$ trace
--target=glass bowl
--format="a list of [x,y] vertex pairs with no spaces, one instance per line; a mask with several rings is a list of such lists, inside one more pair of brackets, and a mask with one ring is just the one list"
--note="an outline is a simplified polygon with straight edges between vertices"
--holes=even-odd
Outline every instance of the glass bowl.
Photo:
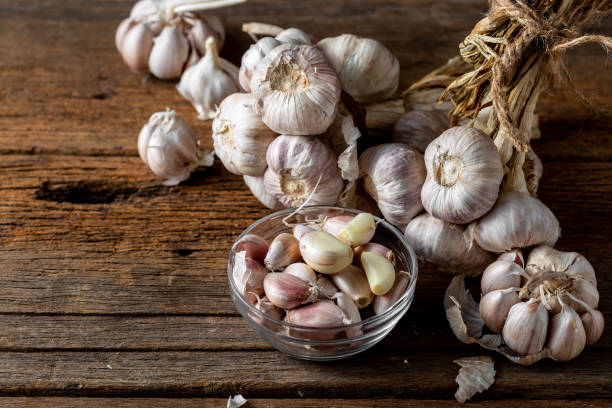
[[[412,277],[402,297],[387,311],[379,315],[374,315],[354,324],[330,328],[312,328],[288,323],[269,316],[258,310],[241,295],[233,279],[234,249],[231,250],[227,270],[231,297],[236,308],[258,335],[268,343],[280,351],[301,359],[323,361],[343,359],[361,352],[373,346],[385,337],[395,326],[407,311],[413,300],[418,274],[418,262],[414,252],[405,239],[403,234],[385,220],[374,217],[379,222],[373,241],[392,249],[396,257],[396,270],[408,271]],[[269,215],[255,222],[242,233],[238,240],[248,234],[256,234],[270,242],[277,235],[283,232],[291,233],[291,227],[287,227],[282,220],[296,210],[286,209]],[[319,219],[319,216],[356,215],[362,211],[332,206],[307,206],[300,210],[298,214],[291,218],[297,218],[299,223],[305,220]],[[352,333],[363,333],[355,337],[340,338],[348,327]]]

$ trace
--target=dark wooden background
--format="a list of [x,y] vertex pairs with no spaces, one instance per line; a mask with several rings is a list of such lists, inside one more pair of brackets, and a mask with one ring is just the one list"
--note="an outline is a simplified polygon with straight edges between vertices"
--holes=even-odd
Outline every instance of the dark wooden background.
[[[251,222],[268,213],[250,194],[239,177],[229,175],[218,161],[177,188],[162,187],[137,156],[136,135],[151,114],[168,106],[177,110],[196,130],[204,143],[210,144],[210,122],[197,122],[194,109],[175,92],[175,83],[144,79],[127,71],[114,47],[114,29],[131,7],[130,2],[115,0],[81,1],[74,0],[0,1],[0,406],[82,407],[97,406],[134,407],[219,407],[230,394],[243,393],[253,407],[400,406],[416,407],[453,406],[457,369],[453,359],[492,353],[456,341],[445,320],[441,299],[450,277],[425,266],[421,269],[415,302],[397,328],[374,349],[344,361],[323,364],[300,361],[276,352],[252,332],[231,304],[226,281],[226,258],[232,242]],[[543,97],[539,106],[543,139],[533,143],[546,167],[539,194],[559,218],[564,232],[557,248],[582,252],[593,264],[599,277],[600,307],[611,326],[612,292],[612,70],[604,50],[589,44],[567,54],[575,85],[603,111],[589,112],[569,90],[553,90]],[[321,37],[349,32],[382,40],[398,57],[402,67],[402,89],[456,53],[458,43],[486,11],[486,0],[283,1],[253,0],[246,4],[218,11],[226,23],[228,39],[222,55],[236,63],[251,41],[240,30],[241,22],[257,20],[301,28]],[[609,326],[599,342],[565,365],[545,360],[532,367],[517,367],[495,353],[496,383],[470,406],[611,406],[612,393],[612,331]],[[612,35],[611,17],[593,29]]]

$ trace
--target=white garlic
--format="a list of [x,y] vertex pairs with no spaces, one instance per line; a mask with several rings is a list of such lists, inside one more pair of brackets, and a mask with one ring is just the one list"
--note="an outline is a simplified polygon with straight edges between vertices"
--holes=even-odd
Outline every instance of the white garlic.
[[423,210],[420,198],[422,185],[425,179],[425,167],[422,155],[408,146],[398,143],[390,143],[371,147],[364,151],[359,158],[359,167],[363,180],[364,189],[376,202],[381,212],[388,221],[395,226],[402,229],[409,223],[411,219]]
[[159,112],[152,115],[147,123],[142,129],[138,138],[138,150],[141,158],[154,174],[165,179],[163,185],[175,185],[187,179],[193,170],[200,166],[212,166],[214,159],[214,152],[201,148],[196,136],[189,126],[170,109],[165,112]]
[[397,121],[393,129],[393,143],[404,143],[418,151],[424,153],[428,145],[450,127],[450,120],[449,116],[446,112],[439,110],[415,110],[404,113]]
[[392,96],[398,88],[399,82],[399,63],[397,59],[383,44],[373,39],[361,38],[351,34],[345,34],[338,36],[321,40],[316,45],[322,50],[325,56],[339,76],[342,83],[342,89],[358,102],[363,103],[372,103],[381,101]]
[[282,43],[287,43],[297,45],[310,45],[311,41],[309,35],[303,31],[299,29],[295,28],[287,28],[276,35],[275,39]]
[[505,322],[502,332],[503,339],[510,349],[522,355],[531,355],[540,352],[543,348],[546,340],[548,327],[548,314],[542,302],[532,299],[527,302],[519,302],[511,307]]
[[266,207],[274,210],[278,210],[284,208],[284,205],[278,201],[276,197],[269,193],[266,189],[264,182],[264,177],[256,177],[244,175],[243,179],[245,183],[253,195]]
[[137,22],[129,17],[123,21],[119,26],[117,30],[115,40],[116,46],[127,66],[135,73],[147,72],[149,56],[152,48],[154,35],[148,24]]
[[313,269],[318,272],[326,274],[333,274],[339,272],[348,266],[353,261],[353,252],[350,246],[343,243],[330,234],[323,231],[313,231],[304,235],[299,242],[299,248],[304,261]]
[[504,261],[511,262],[516,264],[522,268],[526,267],[525,266],[524,258],[521,250],[520,249],[516,249],[511,251],[503,253],[496,259],[499,261]]
[[319,204],[333,205],[337,202],[343,187],[343,182],[336,164],[336,158],[332,151],[321,143],[316,137],[308,136],[289,136],[283,135],[278,137],[269,145],[266,156],[268,167],[264,175],[264,181],[267,192],[277,201],[286,207],[297,207],[308,199],[310,205]]
[[498,196],[500,185],[504,174],[500,157],[494,144],[489,136],[477,129],[465,126],[460,126],[447,129],[427,147],[424,158],[427,171],[427,177],[421,191],[421,197],[423,205],[427,212],[439,219],[458,224],[464,224],[481,217],[491,209],[495,203]]
[[561,311],[552,317],[550,321],[550,331],[547,346],[551,353],[551,357],[557,361],[568,361],[578,356],[582,351],[586,344],[586,334],[580,316],[569,306],[561,302]]
[[308,283],[312,286],[316,286],[317,276],[313,269],[306,264],[302,263],[292,263],[286,267],[282,272],[293,275],[299,278]]
[[249,94],[235,93],[225,98],[218,107],[215,118],[212,124],[212,135],[215,152],[230,173],[258,177],[262,176],[267,168],[266,153],[269,145],[277,135],[266,127],[259,117],[253,113],[250,107],[253,98]]
[[491,291],[485,294],[481,299],[479,306],[480,316],[489,329],[497,333],[501,332],[511,307],[520,302],[516,288],[508,288],[506,289],[500,289]]
[[340,216],[335,216],[324,219],[321,225],[321,230],[327,232],[336,237],[338,237],[339,232],[355,217],[351,215],[338,215]]
[[299,241],[306,234],[313,231],[322,229],[318,225],[314,224],[297,224],[293,226],[292,233],[295,238]]
[[209,37],[213,37],[215,41],[216,51],[220,52],[223,46],[225,39],[225,30],[221,21],[216,15],[202,12],[196,12],[183,15],[183,18],[191,27],[187,35],[189,43],[192,49],[191,52],[196,54],[198,60],[206,54],[206,41]]
[[282,43],[281,42],[271,37],[263,37],[254,44],[252,44],[242,57],[239,73],[239,80],[242,87],[246,92],[251,92],[251,79],[254,71],[258,63],[261,62],[270,51]]
[[437,219],[429,214],[425,213],[411,220],[405,231],[405,235],[408,242],[413,248],[420,259],[437,265],[442,269],[453,273],[462,272],[472,275],[478,275],[492,260],[491,255],[472,242],[464,227]]
[[297,46],[289,44],[282,44],[269,52],[257,66],[252,76],[251,87],[255,102],[254,109],[268,127],[278,133],[293,135],[316,135],[325,132],[334,119],[341,92],[338,77],[321,52],[314,46]]
[[210,36],[206,41],[206,53],[204,57],[200,59],[198,63],[187,69],[183,74],[177,88],[178,92],[193,105],[198,113],[198,118],[203,120],[215,118],[215,114],[217,107],[227,96],[239,91],[239,87],[235,78],[224,69],[230,62],[225,60],[221,63],[222,59],[218,56],[214,38]]
[[171,26],[166,26],[162,31],[160,35],[154,39],[154,44],[149,56],[148,64],[150,72],[159,79],[173,79],[179,77],[187,60],[189,52],[189,45],[187,39],[182,34],[177,27]]
[[525,274],[522,268],[514,262],[510,262],[497,260],[489,265],[482,274],[481,281],[481,290],[484,295],[494,290],[520,287],[521,283],[521,276]]

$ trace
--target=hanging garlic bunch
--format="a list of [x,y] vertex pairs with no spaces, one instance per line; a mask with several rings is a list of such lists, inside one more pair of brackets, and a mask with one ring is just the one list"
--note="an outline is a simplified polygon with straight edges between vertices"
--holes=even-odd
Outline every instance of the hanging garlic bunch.
[[246,0],[223,0],[219,1],[205,0],[191,1],[187,0],[167,1],[141,0],[134,5],[128,18],[122,21],[115,34],[115,44],[124,61],[132,71],[137,73],[148,72],[161,79],[174,79],[179,77],[183,71],[197,62],[205,53],[205,40],[212,35],[219,50],[223,45],[225,33],[222,23],[216,16],[202,13],[203,10],[222,7],[240,3]]
[[[594,343],[603,333],[603,316],[596,310],[599,298],[595,273],[590,263],[580,254],[573,252],[563,252],[542,244],[530,252],[524,268],[513,260],[518,259],[513,255],[503,254],[484,271],[481,282],[482,296],[480,304],[476,305],[464,289],[462,277],[456,277],[447,292],[447,316],[454,332],[464,342],[476,342],[489,349],[496,349],[513,361],[522,364],[532,364],[543,358],[549,357],[558,361],[566,361],[577,357],[586,345]],[[485,334],[481,330],[485,326],[497,335]]]
[[153,114],[146,125],[142,129],[138,138],[138,149],[140,157],[153,173],[164,179],[164,185],[176,185],[187,179],[193,170],[200,166],[212,166],[214,159],[214,152],[201,147],[196,136],[189,126],[182,119],[177,116],[175,111],[169,110]]

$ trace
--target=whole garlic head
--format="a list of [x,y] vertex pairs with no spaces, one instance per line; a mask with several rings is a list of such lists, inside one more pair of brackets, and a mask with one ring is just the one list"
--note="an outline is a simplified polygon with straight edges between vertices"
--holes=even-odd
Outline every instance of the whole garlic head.
[[154,174],[165,179],[163,185],[175,185],[187,179],[192,171],[199,166],[211,166],[214,160],[214,153],[200,147],[197,137],[188,125],[171,110],[164,112],[159,112],[152,115],[147,123],[140,132],[138,140],[138,150],[141,158]]
[[267,167],[266,158],[266,153],[269,145],[277,135],[266,127],[259,117],[253,113],[251,108],[252,98],[250,94],[236,93],[230,95],[221,102],[212,125],[212,135],[216,155],[220,158],[227,170],[233,174],[259,177],[263,175]]
[[498,198],[499,188],[504,174],[500,157],[495,146],[490,137],[480,130],[466,126],[452,127],[445,131],[428,146],[425,153],[425,163],[427,171],[427,177],[421,191],[421,197],[423,205],[427,212],[439,219],[458,224],[468,223],[482,216],[492,208]]
[[450,119],[448,114],[441,110],[412,110],[400,116],[393,129],[393,142],[398,143],[404,143],[415,149],[421,153],[424,153],[430,143],[450,127]]
[[206,54],[199,62],[186,70],[183,74],[177,88],[178,92],[193,105],[198,113],[198,118],[203,120],[215,118],[216,108],[227,96],[239,91],[239,86],[236,79],[232,74],[238,69],[235,67],[228,73],[224,68],[231,64],[229,61],[223,60],[218,56],[214,38],[210,36],[206,41]]
[[296,207],[300,205],[310,197],[309,205],[322,204],[331,205],[337,202],[344,184],[337,166],[337,159],[334,153],[314,136],[294,136],[280,135],[269,145],[266,156],[268,167],[264,175],[264,182],[267,192],[277,201],[286,207]]
[[256,68],[250,83],[255,102],[254,109],[268,127],[278,133],[292,135],[316,135],[325,132],[335,118],[337,106],[340,99],[340,83],[336,74],[317,47],[307,45],[299,46],[288,44],[282,44],[269,52]]
[[376,202],[384,217],[392,224],[401,229],[405,228],[412,218],[423,210],[420,198],[422,185],[425,179],[425,167],[422,155],[413,149],[401,143],[390,143],[371,147],[364,151],[359,158],[359,167],[365,190]]
[[335,37],[323,39],[317,44],[340,78],[342,85],[342,89],[358,102],[363,103],[375,103],[391,97],[397,89],[399,84],[399,63],[397,59],[383,44],[373,39],[361,38],[351,34],[345,34]]

